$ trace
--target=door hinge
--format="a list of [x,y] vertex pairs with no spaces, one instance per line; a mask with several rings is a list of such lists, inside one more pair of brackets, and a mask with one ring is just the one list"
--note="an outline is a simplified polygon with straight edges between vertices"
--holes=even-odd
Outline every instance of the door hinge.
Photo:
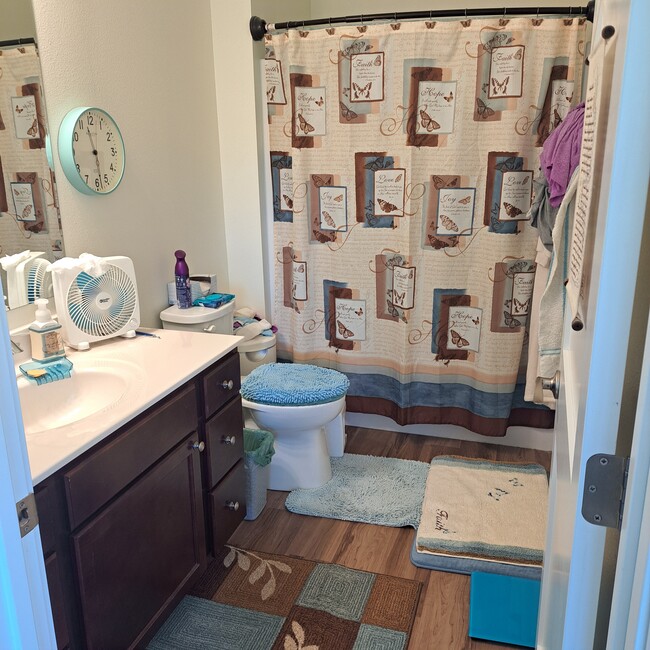
[[29,493],[27,496],[16,503],[16,507],[18,518],[20,533],[22,538],[34,529],[39,523],[34,493]]
[[595,525],[616,528],[620,530],[622,522],[629,465],[629,458],[620,456],[605,454],[596,454],[588,459],[585,468],[585,477],[582,507],[582,515],[587,522]]

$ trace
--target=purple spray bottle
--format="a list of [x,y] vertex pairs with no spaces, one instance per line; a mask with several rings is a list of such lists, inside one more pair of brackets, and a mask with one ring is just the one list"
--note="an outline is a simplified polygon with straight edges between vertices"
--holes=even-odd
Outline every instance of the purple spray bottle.
[[175,280],[176,296],[178,303],[178,307],[182,309],[190,308],[192,304],[191,285],[188,265],[185,259],[186,253],[182,250],[175,250],[176,261],[175,268]]

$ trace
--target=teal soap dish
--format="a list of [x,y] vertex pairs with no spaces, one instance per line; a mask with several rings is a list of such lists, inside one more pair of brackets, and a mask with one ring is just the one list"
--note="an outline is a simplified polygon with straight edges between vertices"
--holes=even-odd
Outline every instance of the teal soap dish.
[[28,380],[40,385],[56,381],[70,377],[73,363],[65,357],[47,362],[34,361],[23,364],[19,366],[20,371]]

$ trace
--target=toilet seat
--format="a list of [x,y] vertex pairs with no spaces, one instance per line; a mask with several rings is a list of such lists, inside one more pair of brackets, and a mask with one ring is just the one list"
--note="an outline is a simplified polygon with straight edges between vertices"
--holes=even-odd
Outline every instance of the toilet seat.
[[260,404],[294,407],[322,404],[336,400],[345,395],[349,386],[349,380],[342,372],[309,364],[271,363],[256,367],[242,383],[241,392],[242,398]]

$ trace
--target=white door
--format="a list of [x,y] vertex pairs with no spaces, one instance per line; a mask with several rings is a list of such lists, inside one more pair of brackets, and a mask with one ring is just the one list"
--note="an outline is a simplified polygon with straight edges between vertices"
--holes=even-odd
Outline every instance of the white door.
[[[630,569],[622,564],[616,569],[617,533],[587,522],[581,515],[585,463],[594,454],[630,454],[619,434],[629,340],[639,335],[632,319],[640,248],[646,205],[650,164],[650,130],[645,117],[650,113],[650,94],[644,43],[650,21],[647,0],[615,0],[598,3],[593,32],[591,77],[597,72],[593,65],[599,47],[604,58],[603,91],[610,104],[599,116],[606,122],[596,143],[597,188],[599,195],[592,210],[590,227],[595,236],[593,261],[583,309],[584,330],[577,332],[570,328],[571,315],[567,305],[563,346],[560,395],[558,401],[550,485],[549,519],[536,647],[551,650],[583,650],[606,647],[609,626],[617,627],[626,598],[618,598],[610,608],[615,571],[617,584],[624,584]],[[624,529],[620,539],[621,548],[637,544],[638,532]],[[601,35],[604,26],[613,25],[615,33],[606,44]],[[628,491],[641,479],[641,472],[630,472]],[[611,89],[605,71],[612,64]],[[619,650],[624,645],[614,641],[609,647]]]
[[48,650],[56,648],[41,542],[38,526],[21,538],[16,507],[17,502],[33,491],[16,384],[5,311],[0,305],[0,415],[0,648],[15,650]]

